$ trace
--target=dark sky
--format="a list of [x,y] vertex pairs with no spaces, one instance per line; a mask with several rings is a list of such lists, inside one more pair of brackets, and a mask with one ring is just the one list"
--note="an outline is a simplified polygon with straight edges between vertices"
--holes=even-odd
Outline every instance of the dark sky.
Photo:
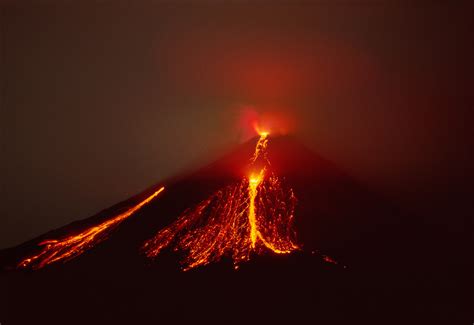
[[473,58],[467,51],[471,13],[466,6],[430,1],[409,5],[401,1],[323,1],[303,4],[287,1],[251,3],[247,2],[148,1],[24,1],[20,4],[10,1],[1,4],[1,165],[1,192],[0,248],[19,243],[53,228],[90,215],[134,194],[166,177],[211,161],[244,138],[239,126],[242,110],[250,108],[262,116],[283,116],[291,131],[317,152],[336,163],[366,185],[387,196],[404,209],[419,213],[441,209],[460,202],[439,198],[457,197],[452,191],[462,185],[468,169],[467,156],[468,128],[464,108],[468,102],[462,90],[468,88],[466,58]]

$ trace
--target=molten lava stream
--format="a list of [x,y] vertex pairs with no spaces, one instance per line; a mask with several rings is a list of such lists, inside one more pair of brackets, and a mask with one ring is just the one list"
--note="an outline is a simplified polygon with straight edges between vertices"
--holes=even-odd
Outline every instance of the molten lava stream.
[[185,211],[175,222],[161,230],[152,238],[144,243],[143,248],[144,254],[150,258],[156,258],[162,250],[171,245],[184,252],[183,269],[187,270],[200,266],[219,261],[223,256],[230,256],[233,260],[235,269],[239,267],[240,263],[249,260],[252,252],[260,253],[267,249],[278,254],[290,253],[298,248],[295,239],[296,235],[293,229],[294,212],[296,200],[292,190],[284,187],[279,178],[269,171],[270,163],[267,156],[268,132],[262,132],[255,148],[255,152],[250,161],[253,170],[259,162],[264,166],[256,173],[236,184],[231,185],[219,190],[210,197],[200,203],[193,209]]
[[67,261],[80,255],[87,250],[93,247],[104,240],[108,238],[112,230],[116,227],[123,221],[153,199],[165,189],[162,187],[136,205],[124,212],[114,217],[95,226],[88,228],[77,234],[58,239],[50,239],[41,242],[37,245],[42,246],[41,252],[37,254],[24,259],[16,266],[19,268],[24,268],[39,269],[50,264],[61,261]]

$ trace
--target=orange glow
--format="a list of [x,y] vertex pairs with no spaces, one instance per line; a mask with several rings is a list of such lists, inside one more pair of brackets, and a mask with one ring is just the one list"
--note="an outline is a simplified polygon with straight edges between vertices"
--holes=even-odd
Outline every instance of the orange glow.
[[260,135],[255,151],[251,160],[251,167],[255,167],[258,162],[263,162],[264,167],[237,183],[216,191],[212,196],[198,204],[195,208],[184,211],[175,222],[159,231],[154,237],[144,243],[142,248],[145,255],[150,258],[156,258],[166,247],[173,246],[176,251],[180,250],[184,252],[183,269],[187,270],[219,261],[223,256],[231,256],[236,270],[241,263],[249,260],[253,252],[259,254],[266,249],[278,254],[290,253],[298,248],[295,239],[296,235],[293,229],[294,212],[296,200],[292,190],[285,187],[279,178],[270,172],[270,166],[266,152],[268,141],[268,133]]
[[268,132],[262,132],[256,146],[253,157],[251,159],[251,163],[255,163],[259,158],[263,159],[265,164],[269,164],[269,162],[266,153],[267,153],[268,137]]
[[255,248],[255,244],[257,239],[258,233],[256,221],[255,203],[255,199],[257,195],[258,188],[262,181],[264,176],[264,169],[257,175],[252,175],[249,179],[248,196],[249,196],[248,219],[250,227],[250,236],[252,248]]
[[165,189],[162,187],[136,205],[122,213],[114,217],[95,226],[89,228],[77,234],[60,239],[50,239],[42,241],[37,245],[42,246],[41,252],[35,255],[29,257],[23,260],[18,264],[17,268],[24,268],[39,269],[50,264],[61,261],[65,262],[78,256],[87,250],[93,247],[104,240],[107,239],[113,229],[123,221],[153,199]]
[[292,108],[273,105],[259,105],[258,108],[251,105],[242,105],[235,108],[239,110],[239,118],[237,123],[237,127],[242,137],[242,140],[247,140],[253,137],[257,134],[260,136],[279,135],[287,135],[293,131],[296,124],[295,117],[288,113],[293,109]]
[[258,135],[262,138],[262,137],[265,138],[271,133],[267,130],[258,125],[258,123],[254,123],[254,128]]

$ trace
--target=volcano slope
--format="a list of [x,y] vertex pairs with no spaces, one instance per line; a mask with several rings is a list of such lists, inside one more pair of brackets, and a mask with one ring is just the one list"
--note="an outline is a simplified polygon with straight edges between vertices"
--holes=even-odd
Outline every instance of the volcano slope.
[[[241,181],[259,139],[254,139],[236,148],[221,159],[197,171],[166,180],[133,197],[84,220],[75,222],[17,246],[0,252],[2,290],[1,321],[10,324],[44,321],[50,323],[127,323],[137,319],[178,323],[192,321],[229,323],[235,321],[251,323],[290,320],[304,320],[309,322],[324,320],[342,324],[350,320],[414,320],[463,318],[467,292],[463,288],[463,277],[452,277],[450,271],[457,263],[455,257],[439,264],[437,239],[427,234],[420,240],[423,225],[412,218],[404,216],[382,198],[369,191],[328,161],[316,155],[292,137],[269,137],[268,157],[274,171],[296,195],[295,226],[299,249],[289,254],[276,254],[270,251],[254,255],[236,271],[230,258],[184,272],[180,265],[181,253],[166,248],[156,259],[150,260],[141,250],[144,243],[173,222],[187,209],[195,206],[223,187]],[[109,220],[113,216],[127,211],[158,191],[164,185],[166,190],[124,220],[100,242],[64,263],[60,261],[36,270],[17,268],[23,260],[40,252],[39,244],[47,240],[65,237]]]

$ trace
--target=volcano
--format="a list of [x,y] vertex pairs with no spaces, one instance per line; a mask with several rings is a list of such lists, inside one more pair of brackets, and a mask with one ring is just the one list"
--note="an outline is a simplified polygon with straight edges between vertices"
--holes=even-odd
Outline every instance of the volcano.
[[[317,320],[373,319],[424,317],[441,303],[426,293],[426,282],[415,275],[425,274],[427,266],[420,261],[421,247],[417,244],[417,231],[398,210],[357,182],[329,161],[315,154],[292,136],[263,136],[269,143],[262,157],[256,156],[262,137],[252,139],[231,151],[215,162],[198,170],[164,180],[133,197],[102,211],[95,216],[66,225],[12,248],[0,251],[0,265],[3,269],[2,278],[7,294],[2,296],[5,322],[18,323],[42,320],[52,322],[125,323],[139,319],[173,322],[198,321],[226,323],[234,321]],[[238,212],[244,217],[231,221],[242,226],[211,236],[212,230],[223,228],[221,205],[206,203],[218,194],[239,191],[239,198],[222,194],[220,203],[246,204],[245,208],[232,210],[233,217]],[[268,176],[270,190],[265,190],[269,202],[278,202],[282,208],[267,209],[259,206],[266,180],[263,175]],[[282,219],[273,223],[258,220],[263,211],[273,211],[268,214]],[[449,316],[453,305],[443,303],[437,316]],[[201,209],[209,209],[208,217],[201,218]],[[253,165],[259,172],[249,176]],[[449,292],[449,288],[438,286],[437,290]],[[261,158],[269,163],[254,163]]]

